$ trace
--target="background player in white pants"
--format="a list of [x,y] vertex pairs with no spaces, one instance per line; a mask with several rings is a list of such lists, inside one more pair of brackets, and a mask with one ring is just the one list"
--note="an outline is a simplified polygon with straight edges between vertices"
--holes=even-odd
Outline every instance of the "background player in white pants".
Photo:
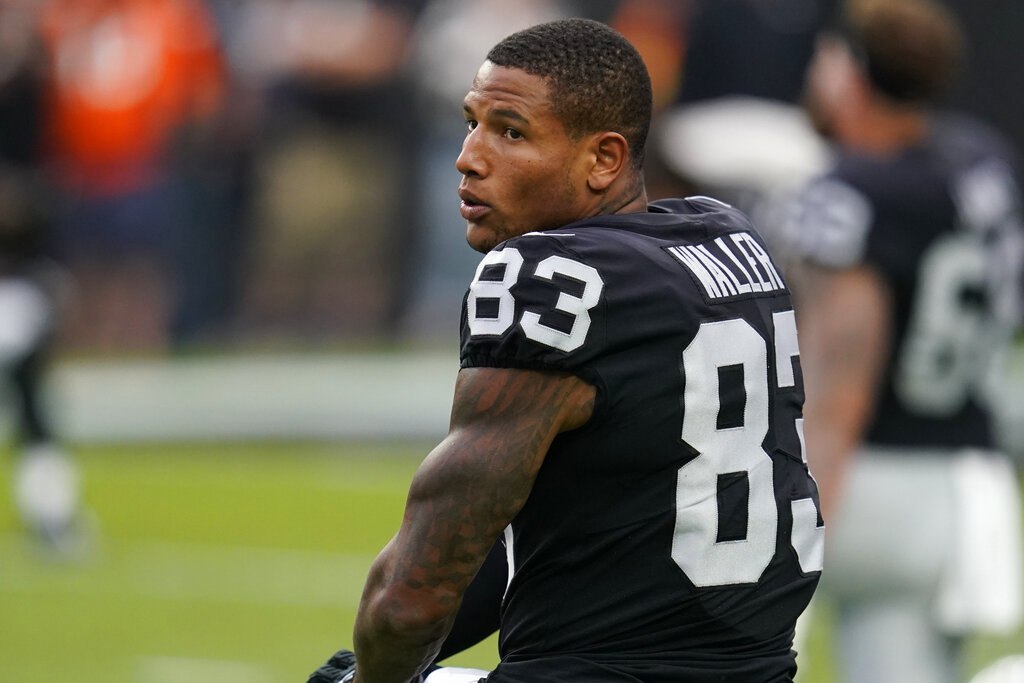
[[806,441],[829,528],[823,593],[836,601],[842,678],[851,683],[943,683],[959,680],[962,639],[981,629],[1012,630],[1020,616],[1019,502],[1014,468],[998,448],[994,424],[993,371],[1019,322],[1022,233],[1020,198],[1012,157],[998,136],[976,122],[937,113],[936,102],[957,68],[961,39],[955,20],[940,7],[925,0],[850,2],[842,29],[822,40],[808,77],[808,106],[820,127],[836,144],[833,168],[803,190],[784,232],[803,262],[801,287],[795,287],[807,394]]

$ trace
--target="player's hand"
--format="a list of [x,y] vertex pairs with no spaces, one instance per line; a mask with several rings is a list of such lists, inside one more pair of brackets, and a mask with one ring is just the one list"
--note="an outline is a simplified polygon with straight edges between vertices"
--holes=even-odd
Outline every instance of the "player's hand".
[[346,683],[354,678],[356,660],[353,651],[343,649],[338,651],[322,666],[312,673],[308,679],[307,683]]

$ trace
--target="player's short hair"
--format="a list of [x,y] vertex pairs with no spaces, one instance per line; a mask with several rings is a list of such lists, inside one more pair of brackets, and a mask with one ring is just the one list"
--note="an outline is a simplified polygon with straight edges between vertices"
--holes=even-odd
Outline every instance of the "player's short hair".
[[848,6],[842,31],[854,55],[861,63],[872,85],[893,100],[910,103],[928,103],[938,100],[952,81],[959,67],[963,43],[963,37],[956,19],[946,8],[929,0],[853,0]]
[[519,69],[544,79],[549,89],[549,100],[553,111],[574,139],[593,133],[611,131],[621,134],[629,144],[631,161],[636,169],[641,168],[652,114],[652,93],[650,77],[642,57],[627,39],[609,26],[593,20],[574,18],[537,25],[510,35],[492,48],[486,59],[499,66]]

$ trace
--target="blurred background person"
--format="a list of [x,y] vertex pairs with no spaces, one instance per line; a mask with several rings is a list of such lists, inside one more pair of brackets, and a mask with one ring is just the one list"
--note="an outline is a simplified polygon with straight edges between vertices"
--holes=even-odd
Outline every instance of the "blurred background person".
[[168,347],[176,297],[175,247],[188,225],[188,197],[182,196],[177,155],[187,148],[186,138],[213,118],[221,104],[223,70],[214,26],[201,0],[52,0],[44,5],[40,22],[48,56],[43,138],[46,169],[57,198],[56,237],[79,290],[70,313],[68,336],[78,348],[109,350],[156,349]]
[[789,277],[794,288],[807,394],[805,430],[810,463],[819,484],[828,536],[822,594],[835,602],[841,679],[853,683],[940,683],[960,680],[964,638],[980,631],[1009,632],[1019,624],[1021,608],[1020,502],[1014,466],[1000,448],[995,422],[1001,396],[993,384],[1020,318],[1024,230],[1016,160],[1002,137],[975,120],[943,113],[937,105],[960,66],[962,37],[953,15],[930,0],[865,0],[849,2],[839,27],[820,39],[808,76],[806,103],[812,119],[833,143],[835,158],[827,172],[810,183],[791,206],[783,234],[800,261]]
[[80,474],[68,451],[59,440],[47,389],[48,372],[52,364],[55,341],[66,310],[67,290],[66,274],[51,257],[46,242],[49,221],[45,193],[31,177],[20,170],[0,166],[0,370],[4,378],[7,404],[11,409],[16,462],[13,474],[13,498],[20,521],[46,548],[67,556],[76,556],[85,550],[86,530],[82,509]]
[[48,196],[38,174],[39,126],[44,72],[42,46],[35,25],[34,3],[12,0],[0,2],[0,373],[3,377],[5,406],[11,409],[16,462],[12,479],[13,497],[20,522],[48,549],[70,556],[83,550],[84,534],[79,472],[57,436],[44,385],[66,297],[66,276],[52,256]]
[[655,122],[647,176],[658,194],[673,196],[705,194],[730,202],[753,215],[758,225],[769,221],[760,212],[772,206],[772,200],[793,189],[824,168],[828,153],[799,106],[805,71],[812,55],[817,34],[831,18],[838,0],[692,0],[681,4],[685,15],[682,58],[669,100]]
[[418,127],[412,101],[413,84],[406,69],[414,25],[425,0],[256,0],[236,3],[223,0],[213,3],[224,27],[229,58],[237,85],[254,100],[256,122],[249,159],[251,174],[247,212],[251,233],[244,253],[243,280],[235,323],[240,334],[251,340],[317,342],[335,339],[361,342],[388,340],[406,303],[408,274],[418,255],[411,245],[418,227],[411,213],[415,194]]

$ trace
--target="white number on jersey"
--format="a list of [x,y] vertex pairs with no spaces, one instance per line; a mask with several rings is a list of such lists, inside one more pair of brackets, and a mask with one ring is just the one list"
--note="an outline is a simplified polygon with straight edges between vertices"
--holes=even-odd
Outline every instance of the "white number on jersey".
[[[685,379],[682,437],[699,455],[678,470],[675,531],[671,553],[673,559],[696,586],[714,586],[757,582],[775,554],[778,526],[772,457],[761,447],[771,423],[766,342],[750,324],[740,318],[702,324],[698,332],[682,354]],[[812,498],[791,501],[793,516],[792,541],[803,572],[820,571],[823,563],[824,528],[817,526],[818,513]],[[748,485],[746,535],[741,539],[719,541],[719,480],[724,475],[744,475]],[[746,398],[742,426],[719,428],[719,368],[741,365]],[[794,386],[791,358],[797,354],[796,329],[792,310],[773,314],[778,385],[782,387]],[[804,455],[800,420],[794,426]]]
[[969,397],[982,398],[992,358],[1005,342],[1018,317],[1022,242],[1012,178],[1003,166],[993,163],[976,166],[958,179],[954,189],[964,231],[941,238],[928,247],[919,264],[917,288],[905,338],[897,361],[894,388],[901,400],[922,414],[938,417],[950,416],[962,408]]
[[979,241],[970,235],[943,237],[929,248],[921,261],[917,293],[905,341],[896,368],[894,387],[902,401],[921,413],[939,417],[949,415],[959,410],[984,374],[984,360],[989,350],[984,345],[987,340],[988,304],[984,300],[988,295],[985,251]]
[[[591,325],[590,311],[599,301],[605,284],[597,270],[590,266],[564,257],[553,255],[540,261],[531,276],[551,282],[556,274],[583,282],[583,290],[579,297],[561,291],[554,309],[574,316],[570,332],[564,332],[541,323],[541,314],[535,311],[523,311],[519,323],[525,335],[532,340],[562,351],[569,352],[583,346]],[[478,267],[467,298],[467,313],[471,335],[501,335],[514,325],[515,301],[510,289],[518,282],[524,259],[517,249],[511,247],[488,253]],[[497,301],[497,314],[492,317],[480,317],[479,306],[481,298]],[[482,280],[481,276],[488,267],[504,265],[502,280]]]

